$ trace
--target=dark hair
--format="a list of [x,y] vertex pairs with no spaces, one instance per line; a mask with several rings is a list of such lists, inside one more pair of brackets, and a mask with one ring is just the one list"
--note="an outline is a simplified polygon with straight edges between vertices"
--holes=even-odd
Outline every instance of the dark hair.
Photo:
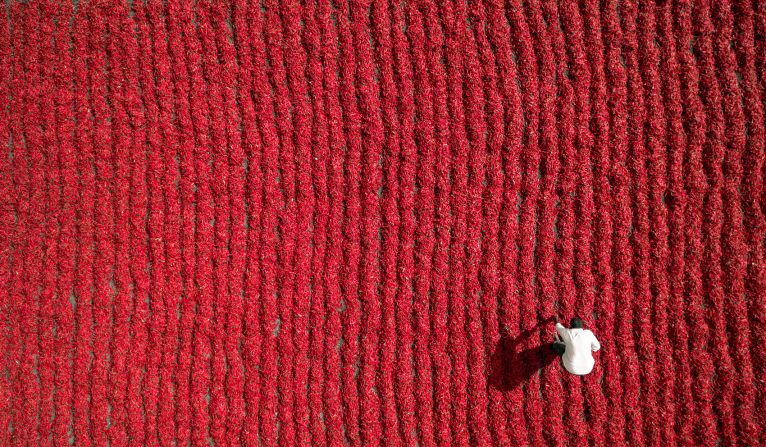
[[573,319],[572,317],[570,324],[571,328],[583,328],[583,321],[578,317],[574,317]]

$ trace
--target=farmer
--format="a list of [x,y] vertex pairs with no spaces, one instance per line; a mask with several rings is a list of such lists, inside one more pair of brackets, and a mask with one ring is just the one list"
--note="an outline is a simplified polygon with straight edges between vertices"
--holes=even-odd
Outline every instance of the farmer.
[[569,330],[557,322],[555,327],[557,334],[555,335],[556,341],[552,344],[552,348],[556,354],[562,357],[562,362],[566,370],[575,375],[586,375],[592,371],[594,364],[594,359],[591,353],[600,350],[600,344],[594,335],[590,330],[583,329],[583,321],[578,317],[571,319],[571,327]]

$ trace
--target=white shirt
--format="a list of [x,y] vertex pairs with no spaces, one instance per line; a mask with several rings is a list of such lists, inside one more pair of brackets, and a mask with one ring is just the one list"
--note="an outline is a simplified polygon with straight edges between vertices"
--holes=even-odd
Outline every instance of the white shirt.
[[600,344],[594,335],[590,330],[585,330],[580,328],[568,329],[559,323],[556,323],[556,330],[567,347],[562,357],[562,362],[566,370],[575,375],[584,375],[591,372],[595,362],[591,353],[600,350]]

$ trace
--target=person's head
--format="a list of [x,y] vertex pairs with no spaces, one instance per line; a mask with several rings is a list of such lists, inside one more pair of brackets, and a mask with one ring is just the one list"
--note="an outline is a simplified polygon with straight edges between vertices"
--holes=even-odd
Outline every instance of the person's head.
[[583,322],[579,317],[575,317],[571,319],[570,326],[572,329],[579,328],[583,328]]

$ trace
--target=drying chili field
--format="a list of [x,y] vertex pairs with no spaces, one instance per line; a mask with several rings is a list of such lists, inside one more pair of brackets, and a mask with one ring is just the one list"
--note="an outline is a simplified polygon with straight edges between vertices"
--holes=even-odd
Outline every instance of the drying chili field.
[[[0,6],[0,402],[0,445],[90,446],[495,445],[745,446],[766,443],[766,299],[764,159],[766,152],[766,2],[747,0],[84,0],[5,1]],[[549,349],[556,316],[564,322],[578,314],[602,342],[592,374],[569,376]]]

